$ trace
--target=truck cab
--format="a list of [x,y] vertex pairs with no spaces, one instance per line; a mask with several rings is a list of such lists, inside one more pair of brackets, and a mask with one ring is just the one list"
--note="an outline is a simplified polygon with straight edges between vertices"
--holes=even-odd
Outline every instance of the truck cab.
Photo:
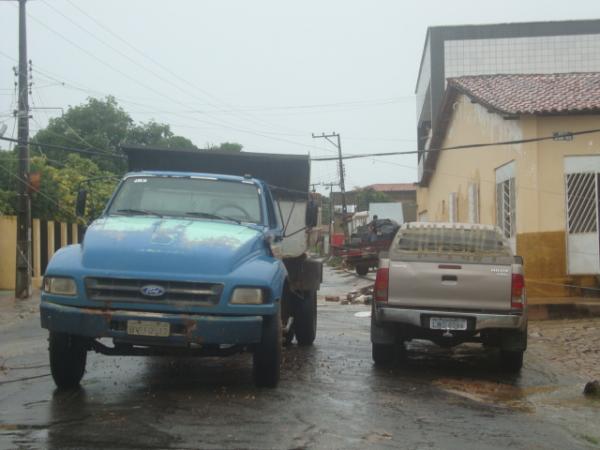
[[[320,263],[312,260],[297,246],[295,255],[285,254],[285,237],[295,231],[305,239],[306,229],[288,230],[284,213],[273,189],[266,181],[248,175],[172,170],[143,170],[131,171],[124,176],[101,215],[88,226],[81,244],[66,247],[57,252],[48,265],[44,279],[41,306],[41,325],[50,331],[50,364],[53,377],[59,388],[78,385],[85,370],[87,352],[91,350],[108,355],[146,355],[223,356],[245,351],[253,352],[253,372],[255,383],[260,386],[275,386],[279,379],[282,339],[289,342],[295,336],[300,344],[311,345],[316,335],[316,291],[320,282]],[[303,204],[304,219],[311,219],[305,197],[292,200]],[[216,159],[222,159],[222,155],[211,155]]]

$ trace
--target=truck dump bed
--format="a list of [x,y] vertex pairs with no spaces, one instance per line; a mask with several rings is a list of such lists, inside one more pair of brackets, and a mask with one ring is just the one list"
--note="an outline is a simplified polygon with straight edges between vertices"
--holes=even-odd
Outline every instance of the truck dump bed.
[[235,175],[242,176],[249,175],[267,182],[276,196],[280,198],[300,197],[307,198],[308,194],[310,178],[310,161],[308,155],[297,155],[243,152],[230,152],[219,150],[179,150],[152,148],[143,146],[123,145],[122,149],[128,158],[128,165],[129,171],[153,170],[209,173]]

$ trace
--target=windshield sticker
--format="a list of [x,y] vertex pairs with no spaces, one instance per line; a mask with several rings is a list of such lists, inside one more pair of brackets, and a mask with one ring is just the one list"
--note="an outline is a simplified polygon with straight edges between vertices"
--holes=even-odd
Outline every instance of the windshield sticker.
[[145,178],[136,178],[132,181],[135,183],[146,183],[147,181],[147,179]]

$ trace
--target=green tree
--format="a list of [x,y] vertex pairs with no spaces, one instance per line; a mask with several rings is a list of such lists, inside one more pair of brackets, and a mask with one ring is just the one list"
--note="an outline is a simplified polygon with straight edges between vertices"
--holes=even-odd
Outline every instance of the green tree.
[[17,153],[14,151],[0,150],[0,215],[14,215],[16,211],[16,193],[17,181],[16,177],[17,167]]
[[[84,104],[68,108],[64,115],[50,120],[47,127],[37,132],[31,141],[34,143],[47,144],[88,150],[101,153],[108,153],[112,155],[122,155],[119,146],[127,137],[129,132],[134,125],[130,116],[119,106],[114,97],[108,97],[104,99],[89,98]],[[85,157],[95,162],[99,168],[116,173],[122,173],[126,168],[125,160],[98,155],[86,155]],[[59,165],[66,161],[70,153],[63,150],[33,145],[31,153],[47,155],[49,163]]]
[[[36,157],[32,159],[32,171],[39,172],[41,176],[40,190],[32,194],[32,216],[36,218],[72,222],[76,220],[74,214],[76,196],[79,188],[83,186],[89,189],[88,206],[86,213],[86,218],[94,218],[101,212],[115,187],[117,180],[111,172],[100,169],[93,161],[75,154],[69,154],[63,167],[48,166],[46,157]],[[83,180],[96,179],[93,182],[82,184]]]
[[370,203],[375,203],[392,202],[393,200],[390,196],[383,192],[373,190],[372,188],[359,188],[354,191],[355,196],[355,200],[357,207],[357,211],[365,211],[369,210]]
[[171,130],[169,125],[151,121],[139,125],[135,125],[128,131],[127,138],[127,143],[157,147],[162,148],[173,149],[196,150],[197,148],[189,139],[182,136],[175,135]]
[[217,146],[213,145],[208,145],[207,148],[209,150],[217,150],[231,152],[241,152],[243,145],[233,142],[224,142]]
[[[64,150],[53,149],[41,144],[46,144],[88,150],[99,153],[106,153],[116,156],[123,156],[119,146],[123,143],[168,148],[196,149],[193,143],[185,137],[176,135],[172,132],[169,125],[152,121],[146,123],[136,124],[127,112],[119,105],[114,97],[109,96],[104,99],[89,98],[86,103],[68,109],[63,116],[51,119],[47,127],[37,132],[32,141],[35,145],[31,146],[33,153],[46,155],[50,165],[59,165],[66,162],[69,152]],[[92,160],[100,169],[121,175],[126,169],[126,163],[124,159],[99,155],[82,154],[82,157]]]

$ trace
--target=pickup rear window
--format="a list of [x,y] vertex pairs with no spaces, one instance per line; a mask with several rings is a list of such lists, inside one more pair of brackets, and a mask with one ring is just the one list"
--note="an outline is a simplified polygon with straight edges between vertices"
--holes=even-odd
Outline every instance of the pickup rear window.
[[484,259],[490,259],[497,263],[496,258],[505,259],[509,263],[512,259],[512,252],[508,242],[501,234],[493,230],[481,228],[443,227],[423,227],[402,229],[398,232],[390,249],[390,256],[403,257],[416,257],[420,259],[429,257],[469,261],[478,261]]

